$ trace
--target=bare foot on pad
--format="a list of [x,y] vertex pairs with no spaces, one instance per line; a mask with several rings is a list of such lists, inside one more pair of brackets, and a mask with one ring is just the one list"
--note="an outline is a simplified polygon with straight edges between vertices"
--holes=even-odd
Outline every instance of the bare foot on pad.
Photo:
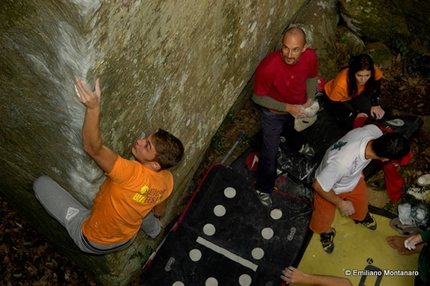
[[404,241],[409,237],[395,236],[390,236],[386,239],[390,247],[394,249],[397,249],[399,254],[404,255],[409,255],[421,252],[422,248],[423,248],[423,244],[418,244],[415,249],[411,250],[406,249],[404,245]]

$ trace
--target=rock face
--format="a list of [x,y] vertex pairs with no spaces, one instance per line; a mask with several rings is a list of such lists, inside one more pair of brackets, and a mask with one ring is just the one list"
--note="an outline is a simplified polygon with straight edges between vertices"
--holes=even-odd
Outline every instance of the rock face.
[[5,0],[0,13],[0,45],[0,110],[1,114],[0,137],[0,193],[37,229],[51,239],[54,245],[97,279],[101,285],[125,285],[137,274],[157,243],[146,240],[141,233],[131,247],[125,251],[105,256],[91,256],[80,253],[61,226],[47,215],[33,195],[32,182],[42,174],[49,175],[86,206],[90,207],[104,175],[83,151],[81,145],[81,129],[85,109],[77,98],[73,85],[73,78],[79,77],[93,87],[96,78],[100,76],[102,91],[101,131],[104,143],[126,158],[131,156],[130,149],[135,140],[160,128],[170,131],[182,140],[186,148],[186,155],[182,163],[172,170],[176,180],[176,188],[169,202],[168,210],[164,219],[167,224],[177,213],[177,204],[181,199],[213,136],[225,116],[234,103],[249,97],[255,68],[265,55],[278,47],[282,32],[288,25],[299,25],[307,32],[309,44],[319,55],[320,75],[330,80],[337,72],[335,56],[336,26],[339,20],[338,7],[339,2],[343,21],[357,36],[380,40],[390,46],[399,43],[413,49],[413,42],[428,51],[428,19],[423,9],[413,10],[427,4],[412,0],[399,7],[400,0],[383,0],[378,2],[335,0],[236,1],[226,0],[143,1],[137,0],[106,1],[92,0]]
[[138,272],[154,247],[141,233],[133,246],[122,252],[101,257],[84,255],[77,250],[61,226],[48,216],[35,199],[32,190],[32,182],[42,174],[49,175],[85,205],[90,206],[104,175],[82,150],[80,137],[85,109],[74,92],[73,77],[84,79],[92,88],[97,77],[101,78],[102,96],[101,130],[104,143],[126,158],[131,156],[130,149],[136,139],[161,127],[178,136],[186,146],[186,155],[182,163],[172,171],[176,179],[176,189],[170,200],[166,221],[177,215],[176,202],[180,200],[212,137],[228,111],[251,78],[259,61],[279,43],[280,37],[288,22],[302,5],[305,0],[267,1],[164,1],[32,0],[7,0],[2,5],[0,28],[1,32],[0,75],[1,146],[0,177],[1,193],[20,213],[61,250],[105,285],[124,285]]
[[395,47],[405,54],[414,53],[424,53],[430,51],[430,36],[426,31],[430,23],[428,13],[430,10],[430,2],[426,1],[412,0],[408,1],[398,0],[383,0],[379,1],[357,0],[339,0],[341,16],[347,27],[356,33],[361,37],[365,37],[370,41],[380,41],[391,47]]
[[336,55],[336,36],[335,32],[339,19],[337,8],[337,1],[333,0],[326,1],[309,1],[304,5],[300,9],[291,22],[292,25],[298,24],[306,32],[307,36],[308,45],[315,50],[318,56],[319,71],[319,75],[327,79],[333,78],[337,73],[336,61],[334,60]]

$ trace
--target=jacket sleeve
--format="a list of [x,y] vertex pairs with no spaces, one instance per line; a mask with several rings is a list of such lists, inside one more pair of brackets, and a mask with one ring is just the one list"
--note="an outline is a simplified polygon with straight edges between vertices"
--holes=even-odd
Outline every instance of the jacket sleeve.
[[381,86],[381,82],[382,81],[378,80],[374,83],[376,84],[375,89],[372,94],[371,97],[371,105],[374,106],[379,106],[380,104]]
[[307,98],[314,99],[315,99],[316,95],[317,87],[318,75],[317,77],[311,78],[307,78],[306,81],[306,92]]
[[257,104],[266,108],[272,109],[280,111],[286,112],[286,108],[287,104],[276,100],[270,97],[265,95],[261,96],[254,93],[253,92],[252,99],[256,104]]

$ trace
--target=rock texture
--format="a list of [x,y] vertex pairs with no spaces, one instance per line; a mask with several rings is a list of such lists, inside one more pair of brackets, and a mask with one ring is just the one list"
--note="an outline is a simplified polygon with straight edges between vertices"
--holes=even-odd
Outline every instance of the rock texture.
[[77,250],[61,226],[49,217],[35,199],[32,190],[32,181],[42,174],[49,175],[89,208],[104,175],[82,150],[80,133],[85,109],[77,98],[73,85],[73,77],[79,77],[93,87],[96,77],[101,77],[102,95],[101,129],[104,143],[126,158],[130,157],[130,149],[136,139],[161,127],[180,137],[186,148],[186,155],[181,165],[173,170],[176,181],[176,190],[170,201],[168,211],[164,219],[166,223],[174,217],[178,211],[176,206],[219,125],[252,76],[260,60],[278,44],[281,34],[288,22],[302,5],[305,0],[269,1],[146,1],[124,0],[120,1],[76,0],[57,1],[51,0],[6,0],[0,13],[1,46],[0,61],[0,110],[1,114],[0,177],[1,193],[20,213],[61,250],[105,285],[124,285],[137,273],[156,245],[140,234],[133,246],[122,252],[101,257],[84,255]]
[[54,245],[104,285],[126,285],[138,271],[157,245],[157,241],[147,241],[144,234],[140,234],[133,245],[125,251],[105,256],[92,256],[80,254],[60,225],[46,214],[33,195],[32,182],[42,174],[49,175],[85,205],[90,207],[104,175],[81,148],[81,132],[84,110],[73,89],[73,77],[80,77],[92,87],[97,76],[101,78],[102,94],[101,129],[104,143],[126,158],[131,157],[130,148],[135,140],[161,127],[181,138],[186,148],[186,155],[182,163],[172,171],[176,179],[176,189],[170,200],[164,222],[168,224],[178,212],[178,205],[214,134],[230,108],[250,96],[255,68],[264,56],[278,47],[282,32],[290,25],[299,25],[307,31],[309,44],[318,53],[321,75],[330,80],[337,72],[335,53],[336,25],[341,21],[366,44],[378,40],[391,47],[398,47],[419,51],[429,49],[427,29],[429,23],[424,9],[428,4],[414,0],[407,2],[396,0],[367,1],[303,0],[268,1],[196,0],[173,1],[109,0],[5,0],[0,13],[0,113],[0,193],[27,220],[50,239]]
[[336,60],[335,62],[336,49],[335,45],[336,41],[336,29],[339,19],[336,0],[321,1],[317,1],[309,1],[304,5],[301,8],[292,20],[291,25],[298,25],[306,32],[307,36],[308,45],[315,50],[318,56],[319,71],[319,75],[327,79],[333,78],[337,74]]
[[340,14],[347,27],[356,33],[361,37],[364,37],[370,41],[380,41],[391,47],[396,47],[404,53],[424,53],[429,51],[430,47],[430,35],[425,32],[430,23],[428,13],[430,10],[430,2],[426,1],[412,0],[407,1],[399,0],[383,0],[379,1],[357,0],[339,0]]

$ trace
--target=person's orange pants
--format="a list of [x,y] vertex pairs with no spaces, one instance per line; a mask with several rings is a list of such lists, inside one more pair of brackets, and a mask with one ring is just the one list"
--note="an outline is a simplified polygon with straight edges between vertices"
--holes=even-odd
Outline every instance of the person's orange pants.
[[[309,227],[313,232],[317,233],[321,233],[325,232],[330,229],[335,217],[336,206],[322,197],[316,192],[314,190],[314,209],[310,223]],[[348,217],[355,220],[361,221],[365,218],[368,211],[368,198],[366,184],[362,176],[354,189],[350,192],[338,194],[339,198],[346,200],[351,201],[356,212]]]

